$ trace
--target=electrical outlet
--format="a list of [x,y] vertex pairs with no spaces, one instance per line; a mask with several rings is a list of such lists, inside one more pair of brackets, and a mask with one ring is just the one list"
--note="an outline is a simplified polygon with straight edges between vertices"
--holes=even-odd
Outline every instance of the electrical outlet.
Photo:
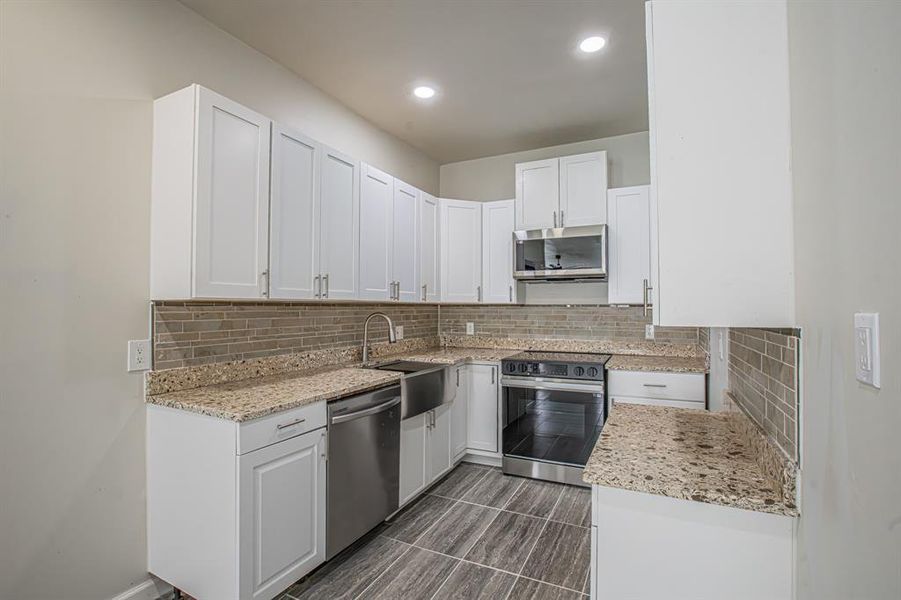
[[645,338],[648,340],[653,340],[655,336],[654,329],[654,325],[652,324],[646,324],[645,327]]
[[466,334],[469,335],[474,335],[474,323],[472,322],[467,322],[466,325]]
[[881,388],[881,373],[879,339],[879,313],[856,313],[854,317],[855,372],[857,380],[877,388]]
[[151,345],[150,340],[130,340],[128,343],[128,357],[127,370],[130,372],[148,371],[151,367]]
[[395,325],[395,330],[396,340],[400,340],[404,339],[404,326],[400,325],[396,326]]

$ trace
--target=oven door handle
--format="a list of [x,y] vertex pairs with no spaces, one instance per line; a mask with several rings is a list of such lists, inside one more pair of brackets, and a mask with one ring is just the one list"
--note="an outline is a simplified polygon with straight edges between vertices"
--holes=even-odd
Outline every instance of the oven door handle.
[[525,378],[515,377],[503,377],[500,382],[503,387],[534,389],[553,391],[569,391],[602,394],[604,393],[604,382],[578,383],[568,380],[554,378],[532,377]]

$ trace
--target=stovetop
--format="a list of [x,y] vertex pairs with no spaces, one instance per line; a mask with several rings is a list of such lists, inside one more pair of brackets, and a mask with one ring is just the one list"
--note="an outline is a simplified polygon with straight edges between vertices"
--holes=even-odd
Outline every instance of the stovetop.
[[502,360],[502,372],[507,375],[513,375],[525,377],[550,377],[568,379],[602,381],[604,377],[604,365],[610,359],[610,355],[599,354],[550,352],[524,352]]

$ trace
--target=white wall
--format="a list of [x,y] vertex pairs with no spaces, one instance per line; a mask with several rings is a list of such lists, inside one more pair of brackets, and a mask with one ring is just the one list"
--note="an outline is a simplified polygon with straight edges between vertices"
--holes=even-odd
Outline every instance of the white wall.
[[[799,556],[799,596],[802,600],[901,599],[901,370],[901,241],[901,34],[901,3],[843,1],[831,3],[797,0],[789,4],[790,77],[791,81],[797,313],[802,330],[801,439],[803,464]],[[880,312],[883,389],[877,390],[855,382],[852,338],[853,312]]]
[[285,70],[175,2],[4,2],[0,6],[0,335],[0,599],[107,599],[145,578],[144,417],[141,376],[125,373],[126,340],[148,336],[150,171],[152,99],[196,81],[435,193],[439,168],[430,159],[373,126]]
[[514,197],[514,167],[515,163],[601,150],[608,151],[608,184],[609,188],[648,184],[650,180],[648,131],[531,150],[441,165],[440,170],[440,197],[484,201],[510,199]]

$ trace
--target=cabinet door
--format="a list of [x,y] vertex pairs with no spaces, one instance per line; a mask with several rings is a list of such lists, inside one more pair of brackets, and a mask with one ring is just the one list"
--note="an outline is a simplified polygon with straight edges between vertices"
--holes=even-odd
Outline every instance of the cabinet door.
[[276,124],[272,125],[270,225],[270,294],[272,298],[307,299],[315,296],[314,278],[318,273],[319,266],[318,247],[319,193],[317,177],[320,158],[320,149],[314,140]]
[[514,200],[485,203],[482,209],[482,249],[483,271],[482,279],[483,301],[489,303],[514,303],[515,290],[513,276],[513,246],[512,235],[514,224]]
[[400,481],[399,504],[403,505],[409,501],[425,488],[428,482],[428,465],[426,461],[428,436],[428,430],[427,426],[430,413],[425,413],[401,421],[400,454]]
[[264,279],[268,261],[270,121],[261,115],[203,88],[199,88],[197,109],[195,239],[193,243],[194,261],[193,295],[197,297],[258,298],[268,295]]
[[468,439],[467,447],[471,449],[493,452],[499,452],[498,437],[498,385],[497,366],[491,365],[474,364],[469,366]]
[[440,253],[439,240],[440,214],[438,200],[425,192],[421,193],[419,226],[420,248],[419,254],[420,260],[420,297],[422,301],[434,302],[440,300],[439,257]]
[[451,409],[451,456],[453,460],[458,459],[466,450],[468,439],[467,427],[468,403],[468,372],[466,367],[458,366],[455,370],[452,381],[456,386],[456,396]]
[[555,227],[559,221],[559,158],[515,164],[515,182],[516,216],[515,221],[517,230]]
[[431,411],[432,415],[432,424],[429,433],[429,483],[432,483],[449,471],[452,463],[451,446],[451,405],[445,404]]
[[607,189],[607,159],[605,150],[564,157],[560,158],[560,209],[559,224],[564,227],[607,223],[606,205]]
[[325,560],[325,523],[326,495],[325,430],[321,429],[239,456],[239,529],[240,583],[241,597],[269,600]]
[[479,302],[481,298],[481,203],[466,201],[441,199],[441,288],[443,300],[449,302]]
[[362,167],[360,193],[360,249],[359,298],[386,300],[391,297],[392,246],[393,178],[389,175],[363,163]]
[[608,303],[613,304],[642,304],[644,297],[644,284],[650,277],[650,211],[648,185],[609,190],[608,196],[608,246],[610,254],[608,288]]
[[358,295],[359,217],[359,190],[360,164],[350,157],[323,146],[320,171],[320,272],[321,277],[320,292],[323,298],[344,299],[355,299]]
[[419,281],[419,269],[417,245],[419,196],[419,190],[399,180],[395,180],[392,222],[393,226],[392,245],[392,280],[396,282],[397,295],[396,299],[405,302],[418,301],[420,296]]

